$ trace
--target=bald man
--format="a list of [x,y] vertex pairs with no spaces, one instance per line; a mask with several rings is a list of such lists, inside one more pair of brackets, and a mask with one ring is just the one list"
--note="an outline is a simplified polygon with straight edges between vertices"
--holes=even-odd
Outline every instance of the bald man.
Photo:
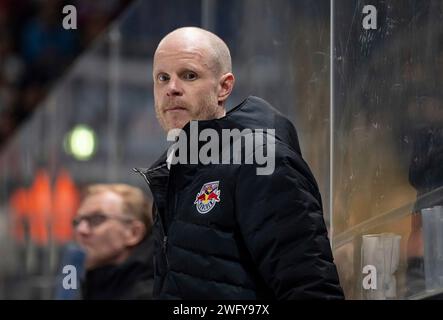
[[231,59],[228,47],[219,37],[202,29],[189,27],[176,30],[167,35],[159,44],[154,56],[154,67],[153,71],[154,85],[154,96],[156,113],[161,125],[166,131],[176,128],[183,128],[185,124],[191,120],[219,119],[225,115],[225,102],[233,88],[235,79],[232,73]]
[[[302,158],[296,132],[291,122],[260,98],[251,96],[227,113],[225,103],[232,91],[235,81],[228,47],[217,35],[199,28],[185,27],[173,31],[162,39],[155,52],[153,63],[154,97],[157,119],[166,132],[176,129],[186,137],[185,145],[191,148],[163,154],[149,169],[136,169],[148,183],[154,197],[154,222],[153,233],[155,241],[154,266],[155,271],[154,296],[159,299],[343,299],[343,293],[339,283],[322,214],[321,198],[314,177]],[[215,160],[193,162],[191,158],[203,154],[202,137],[212,141],[211,159],[220,159],[227,154],[230,161],[220,163]],[[255,159],[261,153],[274,156],[274,170],[267,174],[258,174],[260,163],[246,160]],[[236,142],[243,140],[240,153],[245,155],[240,163],[233,161]],[[222,134],[240,131],[242,136],[233,136],[227,143],[222,143]],[[173,162],[184,150],[186,161]],[[193,141],[195,135],[190,134],[193,130],[198,132],[199,141]],[[253,139],[255,143],[252,150],[246,144]],[[197,145],[197,150],[192,151],[192,145]]]

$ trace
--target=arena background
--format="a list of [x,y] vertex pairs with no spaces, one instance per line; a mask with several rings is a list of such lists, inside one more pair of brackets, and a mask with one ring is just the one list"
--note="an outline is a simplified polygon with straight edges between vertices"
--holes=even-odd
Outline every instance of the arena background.
[[[227,101],[230,109],[249,95],[259,96],[269,101],[296,125],[303,154],[318,181],[324,204],[324,213],[346,297],[352,299],[391,299],[424,298],[440,293],[440,286],[431,289],[424,286],[423,270],[408,276],[408,264],[411,257],[423,258],[423,242],[420,224],[412,218],[417,194],[409,179],[417,127],[427,126],[442,128],[441,94],[438,89],[442,74],[442,0],[371,1],[378,11],[378,27],[374,30],[362,29],[363,7],[369,3],[358,0],[294,0],[195,0],[191,1],[121,0],[0,0],[0,299],[75,299],[77,294],[61,289],[62,265],[78,263],[79,256],[72,239],[71,219],[78,205],[78,196],[85,184],[96,182],[124,182],[139,186],[149,192],[144,182],[130,169],[149,166],[167,146],[165,137],[156,120],[153,104],[151,69],[153,53],[158,42],[166,33],[180,26],[200,26],[217,33],[230,46],[237,82],[232,97]],[[381,279],[381,288],[369,294],[362,287],[363,275],[362,235],[400,235],[398,250],[386,260],[398,262]],[[74,5],[78,13],[77,30],[64,30],[62,7],[67,4]],[[426,193],[435,192],[438,186],[432,186]],[[423,97],[431,98],[431,103],[423,102]]]

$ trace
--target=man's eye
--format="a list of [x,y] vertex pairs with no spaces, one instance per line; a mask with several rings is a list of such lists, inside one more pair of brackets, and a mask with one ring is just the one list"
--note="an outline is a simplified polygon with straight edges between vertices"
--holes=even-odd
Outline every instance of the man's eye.
[[104,222],[107,218],[107,217],[101,214],[96,214],[98,215],[91,215],[89,218],[89,224],[93,226],[97,226]]
[[165,74],[159,74],[157,77],[158,80],[162,82],[165,81],[169,80],[169,76],[168,76]]
[[184,79],[187,80],[193,80],[197,79],[197,74],[193,72],[186,72],[184,75]]

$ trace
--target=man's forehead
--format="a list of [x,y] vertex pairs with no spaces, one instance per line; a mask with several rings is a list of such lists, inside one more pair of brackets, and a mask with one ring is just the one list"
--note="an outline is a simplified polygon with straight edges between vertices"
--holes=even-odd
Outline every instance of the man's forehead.
[[110,192],[100,192],[102,193],[93,194],[85,198],[82,202],[78,211],[79,215],[92,213],[98,211],[103,211],[107,213],[111,213],[119,209],[121,204],[122,204],[122,200],[120,196],[114,193]]
[[214,69],[214,60],[212,56],[208,52],[203,49],[196,47],[192,47],[191,46],[184,48],[177,48],[172,50],[168,50],[168,48],[159,48],[156,53],[153,63],[154,70],[162,69],[167,68],[173,66],[177,67],[181,65],[184,66],[190,66],[196,68],[202,67],[210,69]]
[[188,59],[201,60],[207,59],[208,55],[206,51],[201,49],[202,48],[188,46],[190,47],[186,47],[178,48],[180,47],[172,48],[159,48],[156,52],[154,59],[155,62],[165,57],[176,58]]

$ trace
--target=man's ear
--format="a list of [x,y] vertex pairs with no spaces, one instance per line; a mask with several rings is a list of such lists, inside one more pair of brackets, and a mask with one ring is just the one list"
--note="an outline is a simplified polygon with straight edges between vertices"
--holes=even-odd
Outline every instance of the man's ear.
[[231,73],[225,73],[220,79],[219,83],[218,102],[219,105],[224,105],[224,103],[231,93],[233,89],[235,82],[235,78],[233,74]]
[[141,242],[146,233],[146,229],[145,225],[141,221],[135,220],[128,225],[126,242],[127,246],[134,246]]

